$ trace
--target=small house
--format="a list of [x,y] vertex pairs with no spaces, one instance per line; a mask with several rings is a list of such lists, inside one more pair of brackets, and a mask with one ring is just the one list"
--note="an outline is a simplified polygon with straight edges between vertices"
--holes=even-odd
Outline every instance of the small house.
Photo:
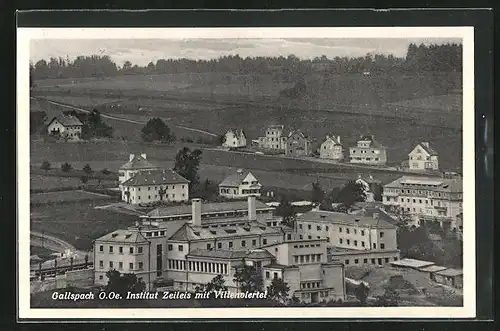
[[327,135],[325,141],[321,145],[319,149],[319,154],[320,158],[325,159],[340,161],[344,159],[343,147],[340,141],[340,136]]
[[424,171],[437,171],[439,168],[438,158],[438,154],[436,150],[431,146],[429,142],[420,142],[409,154],[408,164],[409,170]]
[[243,130],[241,129],[230,129],[225,133],[223,141],[222,146],[228,148],[237,148],[246,147],[247,143],[247,139],[245,134]]
[[240,169],[234,174],[232,174],[225,178],[219,185],[219,195],[228,198],[242,198],[250,196],[261,196],[261,190],[262,186],[258,180],[251,172]]
[[56,136],[64,139],[76,141],[76,140],[80,140],[82,132],[83,123],[75,116],[69,115],[58,115],[60,116],[53,117],[50,121],[47,126],[47,130],[49,135]]

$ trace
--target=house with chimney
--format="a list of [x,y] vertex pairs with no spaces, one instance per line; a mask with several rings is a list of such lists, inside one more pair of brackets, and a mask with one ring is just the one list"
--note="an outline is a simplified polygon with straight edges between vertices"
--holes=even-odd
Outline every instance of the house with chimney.
[[286,138],[285,145],[285,155],[295,157],[308,156],[312,154],[312,145],[313,141],[308,137],[300,130],[295,130],[291,132]]
[[375,137],[372,135],[365,135],[360,137],[355,146],[349,148],[349,159],[350,163],[360,164],[375,165],[385,165],[387,162],[387,148],[375,140]]
[[156,170],[160,169],[160,167],[151,163],[147,158],[147,154],[141,153],[143,154],[129,154],[129,161],[121,166],[118,171],[119,177],[119,183],[121,184],[128,180],[134,176],[141,171],[147,171]]
[[148,215],[129,228],[112,232],[94,240],[95,284],[107,285],[106,271],[114,269],[123,272],[136,274],[138,278],[145,282],[148,291],[164,288],[180,291],[194,291],[196,287],[205,285],[218,275],[222,275],[230,292],[240,293],[239,285],[234,282],[234,272],[245,265],[252,265],[261,273],[264,280],[269,283],[273,277],[282,277],[290,286],[290,296],[294,296],[305,302],[316,302],[339,298],[345,301],[345,287],[343,262],[328,262],[326,247],[323,240],[305,240],[294,234],[292,229],[266,226],[258,216],[260,210],[262,215],[267,213],[266,208],[259,203],[254,196],[248,196],[246,211],[241,211],[242,201],[203,204],[200,199],[192,199],[188,219],[186,206],[173,206],[154,215]]
[[65,139],[69,141],[77,141],[81,139],[82,130],[83,124],[76,116],[63,114],[58,116],[53,117],[48,123],[47,128],[48,134],[52,136],[56,136],[62,139]]
[[222,142],[222,147],[227,148],[239,148],[246,147],[247,143],[247,140],[246,135],[242,129],[240,129],[230,128],[224,135],[223,144]]
[[319,158],[326,159],[338,161],[343,161],[344,157],[343,147],[340,140],[340,136],[331,135],[327,135],[325,141],[320,145],[319,152]]
[[429,142],[420,142],[408,155],[408,166],[409,170],[416,171],[439,171],[438,152],[431,146]]
[[266,127],[265,136],[257,138],[254,142],[259,148],[278,151],[284,151],[287,137],[287,132],[283,125],[272,125],[267,128]]
[[335,212],[313,210],[298,216],[296,224],[298,233],[302,234],[306,239],[315,239],[326,238],[327,241],[329,261],[339,261],[344,263],[345,267],[369,265],[384,265],[397,260],[400,258],[400,253],[397,247],[397,227],[383,219],[379,217],[379,213],[375,212],[371,215],[357,215]]
[[156,169],[152,170],[144,170],[137,173],[132,177],[120,184],[120,188],[122,200],[130,204],[144,204],[161,201],[170,202],[180,202],[189,200],[189,181],[174,171],[169,169]]
[[251,172],[238,169],[236,173],[230,175],[223,180],[219,185],[219,195],[223,197],[235,199],[244,198],[248,197],[250,195],[261,196],[261,192],[262,186],[258,180]]

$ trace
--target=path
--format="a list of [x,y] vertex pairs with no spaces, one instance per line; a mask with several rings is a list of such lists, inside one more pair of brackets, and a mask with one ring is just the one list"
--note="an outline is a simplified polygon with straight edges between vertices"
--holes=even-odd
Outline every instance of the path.
[[73,252],[77,252],[76,248],[67,242],[53,236],[33,231],[30,231],[30,245],[38,247],[44,247],[55,252],[64,253],[68,250]]
[[[143,121],[130,120],[129,119],[118,117],[103,113],[100,113],[101,117],[117,121],[127,122],[130,123],[144,125],[147,123]],[[90,111],[85,109],[66,104],[46,99],[41,99],[34,97],[29,98],[37,100],[35,99],[43,100],[55,105],[71,109],[76,110],[87,113],[90,113]],[[202,133],[213,137],[217,137],[217,134],[210,132],[204,130],[181,126],[174,125],[174,127],[190,131]]]

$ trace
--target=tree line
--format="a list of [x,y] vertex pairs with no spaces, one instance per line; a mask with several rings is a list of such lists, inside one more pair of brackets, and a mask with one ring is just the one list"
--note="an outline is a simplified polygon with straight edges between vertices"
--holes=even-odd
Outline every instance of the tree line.
[[413,43],[408,46],[406,57],[397,57],[393,55],[371,54],[359,57],[337,57],[330,59],[324,55],[311,59],[300,59],[294,55],[274,57],[241,57],[237,55],[222,56],[216,59],[207,60],[179,59],[161,59],[144,66],[139,66],[128,61],[121,66],[117,65],[108,55],[79,56],[73,60],[61,57],[40,60],[35,63],[30,63],[30,80],[50,78],[90,78],[109,77],[121,75],[152,74],[196,73],[213,72],[227,72],[245,75],[250,73],[269,74],[286,77],[298,77],[314,71],[321,71],[334,74],[373,72],[414,72],[431,71],[448,72],[461,71],[462,65],[462,45],[454,43],[442,44],[418,45]]

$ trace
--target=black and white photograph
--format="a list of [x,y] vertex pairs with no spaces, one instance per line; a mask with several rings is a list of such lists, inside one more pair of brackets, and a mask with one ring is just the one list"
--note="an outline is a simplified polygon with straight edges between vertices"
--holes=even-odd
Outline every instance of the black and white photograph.
[[254,28],[62,29],[18,29],[18,183],[22,206],[19,211],[19,284],[20,316],[44,318],[70,318],[129,318],[133,307],[134,318],[325,317],[474,317],[475,301],[474,92],[473,30],[467,27],[391,28]]

